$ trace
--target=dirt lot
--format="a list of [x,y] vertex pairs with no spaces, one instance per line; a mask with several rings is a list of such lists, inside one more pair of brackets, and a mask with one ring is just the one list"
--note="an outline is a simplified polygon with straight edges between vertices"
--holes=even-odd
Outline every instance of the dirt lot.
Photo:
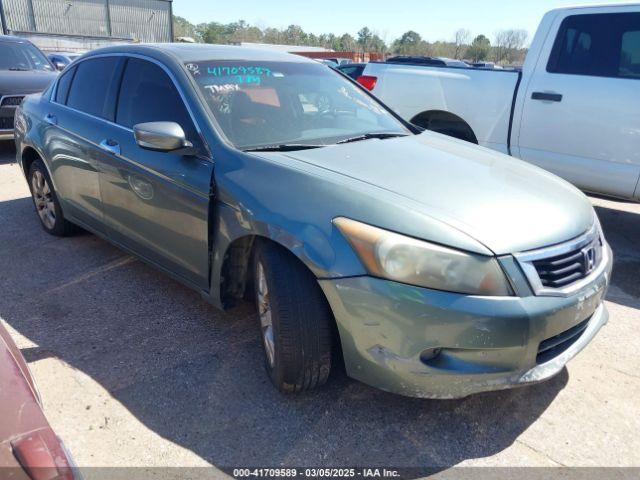
[[433,466],[640,466],[640,205],[599,199],[593,199],[616,257],[615,274],[607,302],[611,318],[598,337],[553,380],[536,386],[504,392],[479,395],[457,401],[433,401],[410,399],[383,393],[338,374],[318,393],[294,397],[281,396],[271,387],[262,367],[262,353],[252,309],[248,305],[227,313],[218,312],[190,290],[88,233],[62,240],[48,236],[41,229],[10,145],[0,146],[0,315],[23,351],[39,385],[47,415],[81,466],[293,466],[354,465]]

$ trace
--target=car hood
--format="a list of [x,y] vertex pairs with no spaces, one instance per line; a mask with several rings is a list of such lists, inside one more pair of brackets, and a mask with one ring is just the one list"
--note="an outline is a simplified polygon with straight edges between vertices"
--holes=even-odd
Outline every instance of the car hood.
[[[411,204],[423,214],[445,223],[469,235],[497,255],[521,252],[559,243],[581,235],[591,227],[595,219],[591,203],[583,193],[565,181],[552,174],[522,161],[484,148],[429,132],[414,136],[383,140],[371,140],[316,149],[277,154],[346,176],[369,185],[373,189],[380,189],[412,200]],[[424,232],[423,238],[432,240],[428,232]],[[383,202],[384,191],[379,197]]]
[[53,72],[39,71],[34,70],[30,71],[14,71],[0,70],[0,96],[38,93],[44,91],[56,77],[57,73]]

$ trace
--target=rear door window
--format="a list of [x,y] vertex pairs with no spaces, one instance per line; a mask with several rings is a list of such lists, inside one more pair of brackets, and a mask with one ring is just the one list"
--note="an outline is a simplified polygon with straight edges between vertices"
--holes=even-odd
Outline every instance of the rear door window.
[[562,22],[547,68],[547,72],[554,73],[594,76],[632,78],[640,78],[640,13],[620,13],[618,14],[590,14],[569,16]]
[[77,65],[75,75],[68,95],[67,106],[97,117],[113,120],[113,91],[119,75],[119,67],[121,57],[104,57],[86,60]]

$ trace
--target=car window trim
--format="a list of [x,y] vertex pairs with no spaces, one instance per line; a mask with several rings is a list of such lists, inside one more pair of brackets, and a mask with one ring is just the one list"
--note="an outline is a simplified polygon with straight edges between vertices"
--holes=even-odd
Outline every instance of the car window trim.
[[61,104],[57,100],[58,88],[58,84],[60,80],[64,76],[69,75],[71,76],[70,81],[69,87],[67,91],[66,96],[62,105],[66,106],[66,103],[68,99],[69,93],[73,84],[78,69],[74,66],[66,70],[60,74],[56,80],[56,84],[50,101],[54,101],[54,103]]
[[[73,61],[72,65],[77,68],[80,63],[93,59],[107,57],[113,57],[136,58],[148,61],[157,65],[167,74],[177,91],[200,137],[206,153],[203,158],[209,161],[213,162],[211,150],[203,134],[203,132],[184,93],[172,71],[162,62],[154,58],[144,55],[136,53],[129,53],[116,52],[93,55]],[[55,101],[57,94],[59,80],[62,74],[56,80],[50,102],[65,108],[71,111],[80,113],[88,117],[101,121],[129,132],[133,133],[133,129],[126,127],[115,122],[73,108]],[[121,73],[120,85],[123,79],[124,68]]]

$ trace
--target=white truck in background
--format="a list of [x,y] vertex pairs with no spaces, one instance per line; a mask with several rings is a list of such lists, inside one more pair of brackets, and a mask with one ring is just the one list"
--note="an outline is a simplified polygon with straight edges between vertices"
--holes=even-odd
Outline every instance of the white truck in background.
[[545,15],[532,43],[522,71],[435,67],[387,63],[369,63],[358,80],[405,119],[422,127],[498,150],[542,167],[564,178],[586,191],[640,201],[640,4],[623,4],[555,9]]

